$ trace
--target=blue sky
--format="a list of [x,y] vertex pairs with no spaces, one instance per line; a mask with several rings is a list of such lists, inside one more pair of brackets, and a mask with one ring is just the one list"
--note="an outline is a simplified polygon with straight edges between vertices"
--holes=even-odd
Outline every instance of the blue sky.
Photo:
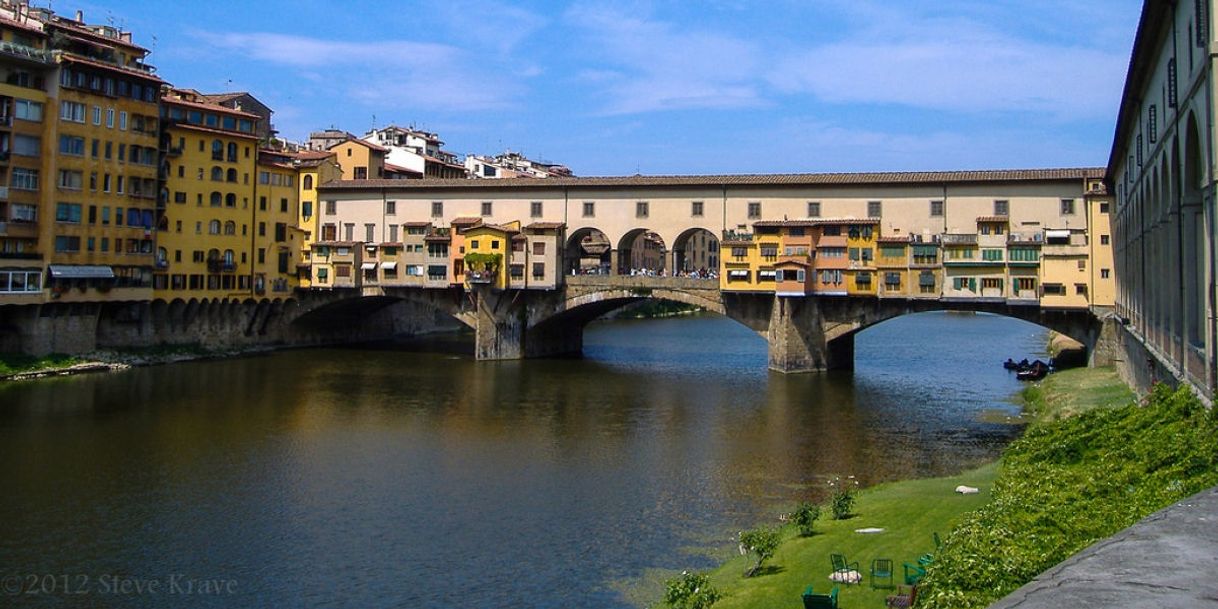
[[371,127],[394,123],[437,131],[452,152],[492,154],[508,148],[569,165],[578,175],[738,173],[971,169],[1104,165],[1141,3],[1137,0],[915,1],[844,0],[541,2],[446,0],[412,2],[308,1],[53,0],[53,9],[65,15],[82,8],[89,23],[112,22],[133,31],[137,42],[154,50],[150,60],[173,85],[206,91],[249,90],[276,111],[274,122],[285,138],[303,139],[309,131],[334,126],[360,135]]

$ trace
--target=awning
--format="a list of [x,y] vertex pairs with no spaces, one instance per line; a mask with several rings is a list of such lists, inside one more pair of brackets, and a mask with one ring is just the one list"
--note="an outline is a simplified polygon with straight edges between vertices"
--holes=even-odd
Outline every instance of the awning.
[[900,274],[897,272],[885,272],[885,282],[889,284],[900,284]]
[[919,286],[935,286],[935,278],[932,272],[922,272],[919,277]]
[[49,270],[52,278],[61,279],[111,279],[115,278],[114,272],[110,266],[100,265],[50,265]]
[[871,283],[871,276],[869,272],[861,272],[856,275],[856,283]]
[[387,270],[395,270],[397,266],[397,262],[385,262],[381,264],[381,268]]
[[776,271],[769,271],[763,270],[758,272],[758,279],[774,279],[776,276]]
[[377,266],[377,262],[365,262],[361,264],[361,269],[366,271],[369,270],[375,270]]
[[729,270],[729,277],[741,277],[746,278],[750,275],[748,270]]
[[1044,231],[1046,239],[1070,239],[1071,231],[1067,229],[1050,229]]

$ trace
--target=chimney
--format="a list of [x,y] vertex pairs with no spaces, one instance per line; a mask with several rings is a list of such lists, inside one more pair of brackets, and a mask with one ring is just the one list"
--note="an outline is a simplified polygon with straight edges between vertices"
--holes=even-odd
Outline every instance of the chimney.
[[83,14],[83,10],[77,10],[75,14],[75,21],[79,23],[84,23]]

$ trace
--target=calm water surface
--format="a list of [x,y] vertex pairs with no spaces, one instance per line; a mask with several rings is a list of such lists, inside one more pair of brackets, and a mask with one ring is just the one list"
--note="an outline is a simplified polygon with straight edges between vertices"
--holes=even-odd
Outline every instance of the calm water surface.
[[[986,411],[1017,412],[1008,399],[1019,387],[999,361],[1042,354],[1045,331],[1020,321],[990,316],[930,314],[893,320],[858,335],[854,373],[783,375],[766,371],[766,343],[742,326],[716,316],[596,323],[586,333],[585,359],[478,363],[443,341],[403,350],[369,349],[302,350],[228,361],[202,362],[0,386],[0,576],[69,575],[67,588],[53,581],[51,594],[0,597],[0,607],[627,607],[617,583],[640,577],[649,568],[709,567],[710,559],[686,549],[723,547],[736,531],[773,516],[796,500],[822,497],[827,475],[855,475],[864,483],[954,472],[994,457],[1019,429],[980,421]],[[236,595],[181,596],[183,580],[234,580]],[[117,581],[160,582],[158,592],[111,594]]]

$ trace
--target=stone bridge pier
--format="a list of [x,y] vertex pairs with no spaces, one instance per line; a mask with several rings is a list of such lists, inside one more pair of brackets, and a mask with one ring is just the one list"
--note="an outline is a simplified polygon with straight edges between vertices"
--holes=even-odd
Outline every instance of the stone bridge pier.
[[584,328],[589,322],[619,307],[651,297],[695,305],[728,317],[753,330],[768,342],[768,367],[783,373],[813,372],[854,368],[854,337],[859,331],[886,320],[910,313],[951,310],[985,312],[1023,319],[1058,331],[1085,344],[1095,363],[1103,363],[1103,322],[1088,309],[1058,311],[1001,302],[950,302],[934,299],[827,297],[783,297],[772,294],[719,292],[718,281],[674,278],[592,276],[570,277],[562,289],[549,291],[498,291],[485,286],[475,286],[470,295],[474,304],[465,321],[476,330],[476,357],[481,360],[500,360],[580,354]]

